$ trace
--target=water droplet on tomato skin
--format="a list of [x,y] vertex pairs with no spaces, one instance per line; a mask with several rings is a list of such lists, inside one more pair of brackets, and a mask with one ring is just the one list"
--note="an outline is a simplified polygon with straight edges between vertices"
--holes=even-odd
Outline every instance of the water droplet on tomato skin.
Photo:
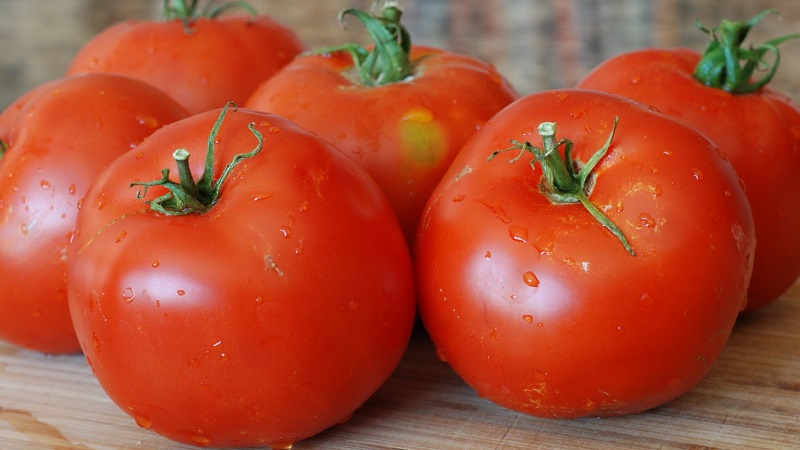
[[160,266],[160,262],[158,260],[154,260],[151,264],[151,267],[154,268],[158,268]]
[[444,349],[440,347],[436,347],[436,355],[439,360],[443,362],[447,362],[447,357],[446,353]]
[[454,196],[452,200],[454,202],[461,202],[465,199],[465,195],[461,194]]
[[137,425],[144,429],[148,429],[152,426],[153,422],[152,420],[140,414],[134,414],[134,419]]
[[186,294],[185,290],[181,289],[177,290],[178,297],[179,296],[184,296]]
[[159,127],[160,123],[156,118],[150,115],[136,115],[136,119],[138,123],[150,129],[154,130]]
[[128,287],[123,290],[122,295],[123,300],[127,303],[131,303],[135,298],[135,291],[130,287]]
[[533,323],[533,316],[531,315],[526,314],[522,316],[522,318],[525,322],[529,323]]
[[127,232],[123,230],[115,237],[115,243],[119,243],[123,240],[124,240],[127,235]]
[[485,253],[484,257],[486,260],[490,260],[492,257],[492,256],[491,252],[487,250]]
[[279,230],[282,235],[286,238],[291,238],[292,234],[292,230],[291,227],[287,226],[282,226]]
[[638,218],[636,224],[637,228],[653,228],[656,226],[656,222],[654,218],[650,214],[646,213],[641,213]]
[[526,285],[533,287],[538,287],[540,282],[539,281],[539,280],[533,272],[529,271],[528,271],[523,274],[523,281],[524,281]]
[[28,225],[24,223],[22,224],[21,225],[21,232],[23,235],[27,235],[29,231]]
[[704,176],[703,172],[699,169],[697,168],[693,168],[692,170],[692,174],[695,180],[700,181],[702,181],[704,177]]
[[294,442],[284,441],[276,441],[269,444],[269,447],[274,450],[291,450],[293,446]]
[[514,241],[524,243],[528,241],[528,230],[523,227],[515,225],[511,225],[508,229],[510,238]]

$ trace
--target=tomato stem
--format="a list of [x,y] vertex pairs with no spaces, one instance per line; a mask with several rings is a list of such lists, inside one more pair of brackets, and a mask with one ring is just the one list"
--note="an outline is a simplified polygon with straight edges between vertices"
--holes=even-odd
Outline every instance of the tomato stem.
[[[778,45],[786,41],[800,37],[800,34],[793,34],[771,39],[762,44],[748,48],[741,47],[751,29],[768,14],[778,12],[773,9],[767,9],[746,22],[735,22],[723,20],[718,28],[706,29],[700,22],[696,21],[697,28],[710,36],[711,40],[694,71],[694,78],[706,85],[721,89],[734,94],[743,94],[755,92],[771,81],[777,71],[781,59]],[[755,70],[766,70],[761,78],[753,79]],[[774,58],[771,64],[764,57],[771,53]]]
[[170,168],[162,168],[162,177],[157,180],[146,182],[132,182],[130,186],[143,186],[137,194],[137,198],[143,198],[148,188],[152,186],[164,186],[169,192],[153,200],[147,202],[152,210],[171,216],[206,212],[215,204],[219,197],[222,185],[234,167],[238,165],[242,160],[253,157],[260,152],[263,146],[263,136],[255,127],[255,123],[250,123],[248,127],[258,141],[256,146],[252,151],[235,155],[233,159],[223,170],[222,174],[214,181],[213,174],[215,143],[219,130],[229,107],[231,102],[223,108],[210,132],[203,174],[199,180],[195,181],[188,162],[191,152],[181,147],[172,153],[177,166],[179,177],[179,182],[170,181]]
[[411,40],[407,29],[400,23],[402,11],[395,2],[385,1],[378,14],[370,14],[356,8],[345,9],[339,13],[339,21],[344,25],[346,16],[351,15],[357,18],[364,25],[372,40],[374,47],[371,51],[357,44],[350,43],[334,47],[325,47],[309,52],[311,54],[322,54],[340,52],[346,52],[350,54],[361,84],[369,86],[377,86],[402,81],[413,74],[413,64],[410,58]]
[[[556,139],[556,122],[542,122],[536,129],[542,140],[543,148],[537,147],[530,143],[513,140],[510,148],[495,151],[489,156],[488,161],[504,151],[519,150],[519,154],[508,162],[514,163],[526,152],[534,155],[534,159],[529,162],[534,171],[538,161],[541,165],[544,176],[540,184],[540,191],[555,204],[567,204],[580,203],[590,214],[597,221],[617,238],[629,254],[635,256],[635,252],[620,228],[588,199],[594,181],[592,171],[609,150],[619,119],[615,117],[611,132],[603,146],[584,164],[572,157],[573,143],[570,139]],[[562,145],[564,147],[563,158],[559,149]]]
[[215,19],[226,11],[239,8],[246,11],[251,17],[256,18],[258,14],[254,7],[244,0],[236,0],[228,1],[218,5],[218,0],[210,0],[202,10],[199,7],[200,0],[164,0],[163,5],[164,15],[167,20],[179,20],[183,22],[184,31],[188,34],[192,32],[191,28],[195,21],[200,18],[204,18]]

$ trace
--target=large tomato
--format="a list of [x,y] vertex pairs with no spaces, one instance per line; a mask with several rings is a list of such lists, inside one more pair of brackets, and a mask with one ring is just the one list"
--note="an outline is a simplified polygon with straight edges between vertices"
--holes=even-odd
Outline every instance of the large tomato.
[[[105,170],[86,196],[69,253],[69,302],[76,331],[89,364],[111,399],[142,426],[178,441],[210,447],[272,446],[279,449],[347,419],[388,377],[403,356],[415,319],[413,270],[409,251],[397,221],[384,195],[367,174],[333,147],[281,117],[244,110],[229,110],[226,117],[214,110],[162,128],[136,150],[121,157]],[[162,179],[143,186],[167,167]]]
[[765,53],[777,50],[778,40],[753,49],[739,47],[751,27],[762,15],[747,23],[724,22],[722,27],[712,33],[715,38],[703,56],[690,49],[647,49],[625,53],[601,63],[577,85],[581,88],[599,90],[619,94],[653,106],[665,114],[681,120],[697,129],[717,144],[730,160],[744,183],[753,210],[758,242],[746,312],[755,311],[777,300],[800,276],[800,235],[797,231],[800,218],[800,184],[786,181],[794,178],[794,169],[800,166],[800,109],[790,98],[766,85],[777,66],[759,80],[751,79],[753,69],[760,66]]
[[[525,96],[496,115],[466,145],[432,195],[421,222],[415,249],[421,318],[440,355],[480,395],[509,408],[544,417],[564,418],[632,413],[652,408],[685,393],[708,373],[727,340],[743,302],[752,268],[754,229],[749,205],[732,167],[706,138],[688,127],[624,98],[586,90],[556,90]],[[543,143],[535,147],[539,123]]]
[[371,51],[351,44],[298,57],[275,76],[264,82],[245,103],[246,107],[283,115],[328,140],[367,170],[383,189],[397,213],[409,242],[413,239],[422,209],[430,193],[464,143],[488,118],[517,97],[516,92],[490,64],[465,55],[422,46],[412,46],[407,33],[400,23],[400,9],[389,3],[378,18],[354,9],[345,10],[342,15],[352,14],[366,23],[376,45]]
[[0,300],[0,338],[21,346],[49,353],[75,352],[80,350],[69,315],[65,280],[67,260],[66,252],[81,199],[100,170],[118,156],[135,147],[146,137],[163,125],[186,117],[187,113],[167,95],[142,81],[112,74],[88,74],[51,81],[31,90],[9,106],[0,116],[0,139],[7,148],[0,161]]
[[[148,20],[129,20],[114,24],[89,40],[77,53],[68,69],[67,74],[94,72],[110,72],[123,74],[149,82],[172,96],[192,114],[218,108],[229,101],[242,103],[259,84],[276,72],[306,47],[294,31],[265,15],[249,14],[221,15],[232,8],[210,1],[207,9],[200,9],[198,0],[165,0],[166,21]],[[244,2],[229,2],[224,5],[242,6]]]

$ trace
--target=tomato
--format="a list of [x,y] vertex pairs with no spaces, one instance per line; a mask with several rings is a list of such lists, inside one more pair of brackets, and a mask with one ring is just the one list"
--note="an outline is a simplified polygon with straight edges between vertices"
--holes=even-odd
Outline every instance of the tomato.
[[67,259],[66,252],[81,199],[91,182],[110,161],[134,147],[159,127],[187,116],[186,111],[162,92],[141,81],[112,74],[90,74],[59,79],[43,84],[23,95],[0,115],[0,139],[8,146],[0,161],[0,290],[0,338],[17,345],[48,353],[66,353],[80,350],[69,315],[65,280]]
[[[726,343],[744,299],[750,277],[755,240],[751,210],[733,169],[706,138],[687,126],[622,97],[585,90],[553,90],[525,96],[500,112],[469,140],[430,198],[421,222],[415,248],[420,316],[439,354],[478,394],[503,406],[537,416],[557,418],[627,414],[653,408],[688,391],[707,374]],[[533,148],[539,123],[543,144]],[[547,162],[545,171],[535,161]]]
[[[372,51],[350,45],[325,49],[298,57],[277,74],[260,85],[243,106],[285,116],[332,143],[367,170],[388,196],[410,243],[413,239],[422,209],[430,193],[464,143],[488,118],[517,97],[516,92],[491,65],[466,55],[423,46],[413,46],[400,22],[400,13],[396,6],[387,4],[380,17],[371,17],[357,10],[345,10],[342,15],[353,14],[368,25],[375,46]],[[396,29],[403,39],[387,31]]]
[[[120,157],[101,174],[86,196],[69,253],[69,303],[78,338],[96,377],[111,399],[142,426],[177,441],[211,447],[273,446],[280,449],[347,419],[388,377],[403,356],[416,316],[411,255],[388,201],[368,175],[333,147],[282,117],[240,109],[202,113],[161,129],[137,149]],[[167,178],[200,180],[186,183],[185,192],[197,191],[197,195],[182,195],[177,182],[160,186]],[[145,184],[163,169],[175,171],[177,165],[180,177],[164,172],[162,180]],[[181,163],[172,160],[174,156],[199,155]],[[203,163],[207,142],[212,146]]]
[[[800,218],[800,184],[786,182],[794,177],[793,169],[800,166],[800,108],[788,97],[765,84],[769,79],[752,80],[750,73],[726,74],[727,61],[719,58],[720,43],[713,40],[704,57],[692,50],[680,48],[666,49],[647,49],[625,53],[601,63],[579,83],[578,87],[615,93],[646,103],[694,127],[716,143],[729,159],[744,182],[756,225],[758,243],[746,312],[752,312],[771,304],[790,288],[800,275],[800,235],[796,231]],[[776,42],[760,48],[755,52],[738,47],[755,21],[747,24],[732,22],[725,25],[734,29],[716,31],[720,35],[733,32],[737,36],[723,39],[734,47],[725,52],[739,58],[754,56],[759,60],[765,51],[777,51]],[[738,58],[730,67],[739,67]]]
[[66,73],[108,72],[119,73],[144,80],[165,91],[192,113],[219,108],[229,101],[243,103],[257,85],[272,75],[304,49],[304,44],[294,31],[265,15],[218,15],[229,8],[214,7],[213,2],[209,2],[210,11],[205,12],[198,9],[198,0],[178,0],[164,3],[178,6],[165,7],[168,21],[146,20],[130,20],[117,23],[104,30],[85,43],[75,56]]

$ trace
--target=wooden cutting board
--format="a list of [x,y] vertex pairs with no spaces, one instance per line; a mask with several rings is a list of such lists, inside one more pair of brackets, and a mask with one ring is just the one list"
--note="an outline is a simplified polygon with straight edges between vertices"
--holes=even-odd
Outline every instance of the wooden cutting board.
[[[620,449],[800,449],[800,283],[781,300],[762,311],[739,321],[727,346],[708,377],[687,394],[662,407],[641,414],[609,419],[594,418],[564,421],[540,419],[509,411],[478,397],[437,357],[429,340],[421,330],[416,331],[404,360],[390,380],[348,422],[295,445],[294,449],[414,449]],[[189,449],[139,427],[107,398],[81,356],[46,356],[0,343],[0,450]]]

